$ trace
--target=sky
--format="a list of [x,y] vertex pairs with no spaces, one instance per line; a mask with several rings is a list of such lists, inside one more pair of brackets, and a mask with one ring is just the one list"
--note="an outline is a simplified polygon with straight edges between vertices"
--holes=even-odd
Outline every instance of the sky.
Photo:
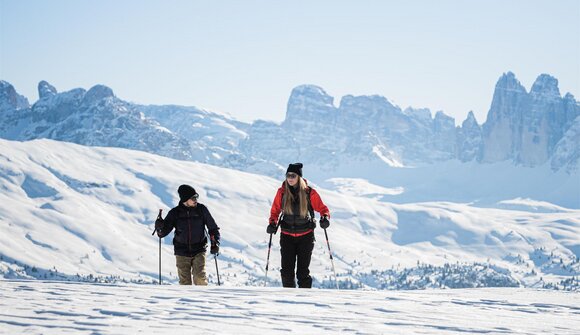
[[293,88],[302,84],[317,84],[333,97],[337,107],[343,95],[382,95],[401,107],[430,108],[433,114],[440,110],[453,117],[459,125],[471,109],[480,123],[486,120],[496,81],[504,72],[512,71],[528,91],[539,74],[547,73],[557,77],[562,95],[568,92],[580,98],[580,0],[540,1],[536,0],[486,1],[443,0],[437,1],[264,1],[148,1],[0,0],[0,79],[8,81],[32,103],[38,99],[37,84],[44,79],[62,92],[79,87],[87,89],[97,84],[107,85],[123,100],[144,104],[174,104],[192,106],[230,115],[243,122],[262,119],[280,122],[285,118],[287,101]]

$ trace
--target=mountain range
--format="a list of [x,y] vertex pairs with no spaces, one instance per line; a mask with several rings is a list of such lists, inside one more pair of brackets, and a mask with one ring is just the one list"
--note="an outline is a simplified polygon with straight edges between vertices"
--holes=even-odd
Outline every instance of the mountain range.
[[312,85],[294,87],[289,97],[285,119],[281,123],[259,120],[250,123],[240,122],[233,118],[194,107],[142,105],[126,102],[115,96],[111,88],[98,84],[87,91],[80,88],[60,93],[45,80],[38,84],[39,99],[32,105],[7,81],[0,81],[0,137],[12,140],[26,140],[46,138],[86,145],[118,147],[140,150],[178,159],[198,161],[214,165],[275,176],[279,175],[288,162],[300,161],[317,168],[323,175],[332,176],[344,166],[356,161],[358,166],[375,165],[390,167],[414,167],[452,160],[482,163],[510,162],[517,166],[532,167],[547,165],[554,171],[577,172],[580,155],[580,105],[570,93],[561,96],[556,78],[544,73],[538,77],[528,93],[512,72],[502,74],[497,82],[486,121],[480,125],[471,111],[458,127],[453,118],[440,111],[433,116],[429,109],[401,108],[380,95],[342,97],[338,105],[322,88]]

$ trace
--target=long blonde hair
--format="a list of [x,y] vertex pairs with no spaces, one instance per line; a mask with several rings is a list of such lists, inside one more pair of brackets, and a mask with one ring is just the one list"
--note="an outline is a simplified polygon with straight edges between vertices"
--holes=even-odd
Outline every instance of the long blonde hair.
[[[307,217],[308,213],[308,202],[307,185],[303,178],[297,175],[299,190],[298,195],[300,207],[300,213],[298,214],[302,217]],[[285,184],[283,210],[284,208],[284,214],[298,215],[297,213],[293,213],[292,203],[296,200],[290,189],[291,187],[286,179]]]

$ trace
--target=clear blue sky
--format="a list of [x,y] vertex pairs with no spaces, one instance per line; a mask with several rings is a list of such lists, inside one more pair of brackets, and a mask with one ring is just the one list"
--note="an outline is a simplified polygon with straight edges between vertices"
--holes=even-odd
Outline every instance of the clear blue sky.
[[291,88],[301,84],[317,84],[334,97],[336,106],[343,95],[383,95],[400,106],[427,107],[433,111],[442,110],[461,123],[469,110],[473,110],[480,123],[484,121],[491,102],[494,85],[503,72],[513,71],[528,91],[538,74],[549,73],[559,79],[561,94],[570,92],[580,99],[580,0],[538,1],[466,1],[462,0],[414,1],[168,1],[0,0],[0,78],[9,82],[32,102],[37,100],[37,83],[46,79],[60,91],[100,84],[110,86],[119,98],[139,103],[191,105],[229,114],[243,121],[262,119],[282,121]]

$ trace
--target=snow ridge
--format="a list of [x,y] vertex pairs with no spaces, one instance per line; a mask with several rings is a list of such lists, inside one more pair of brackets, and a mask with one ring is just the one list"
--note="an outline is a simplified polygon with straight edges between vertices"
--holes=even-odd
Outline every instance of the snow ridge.
[[[176,160],[142,152],[116,148],[88,147],[50,140],[22,142],[0,140],[0,224],[3,228],[0,237],[0,276],[7,278],[25,278],[70,280],[152,282],[157,280],[158,240],[150,235],[158,208],[167,210],[177,203],[177,187],[184,182],[192,183],[222,229],[222,253],[219,258],[221,279],[228,286],[251,285],[263,286],[267,238],[265,231],[271,203],[280,182],[271,178],[194,162]],[[369,193],[353,193],[364,181],[352,184],[347,179],[334,180],[341,192],[315,186],[332,212],[332,223],[329,230],[340,286],[344,288],[411,288],[515,285],[574,289],[580,271],[580,211],[522,199],[484,208],[459,203],[439,202],[397,204],[381,201],[377,197],[384,192],[397,197],[400,189],[369,188]],[[334,287],[334,283],[324,236],[318,228],[311,268],[316,287]],[[163,281],[173,283],[176,279],[170,236],[163,245]],[[278,286],[279,257],[271,257],[269,285]],[[214,265],[208,262],[210,281],[215,282]],[[277,254],[275,243],[272,255]],[[506,209],[501,206],[519,206]]]

